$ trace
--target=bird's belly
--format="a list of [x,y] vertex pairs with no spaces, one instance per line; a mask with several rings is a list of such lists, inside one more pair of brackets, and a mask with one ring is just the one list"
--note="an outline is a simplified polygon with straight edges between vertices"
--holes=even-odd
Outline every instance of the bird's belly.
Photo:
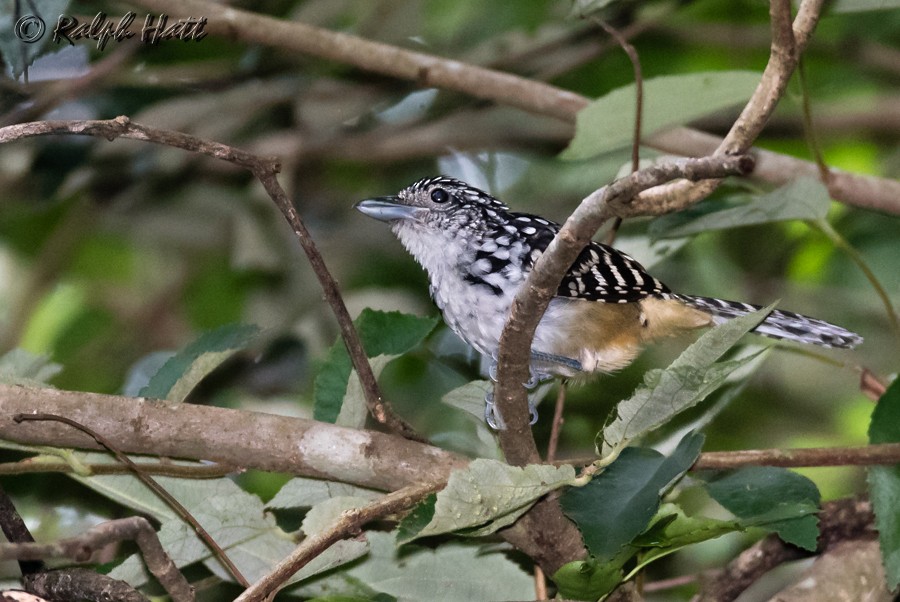
[[444,319],[450,328],[468,344],[484,355],[496,358],[501,334],[511,305],[512,295],[486,293],[470,285],[457,294],[443,296],[435,294],[434,299],[441,311]]

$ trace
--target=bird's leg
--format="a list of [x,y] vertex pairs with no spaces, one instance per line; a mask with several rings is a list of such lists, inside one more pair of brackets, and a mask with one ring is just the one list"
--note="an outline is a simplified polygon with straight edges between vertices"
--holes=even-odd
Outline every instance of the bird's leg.
[[[535,363],[552,363],[559,364],[576,371],[582,371],[582,366],[580,362],[571,358],[542,352],[532,351],[531,355],[533,362],[529,367],[530,373],[529,380],[523,385],[531,392],[542,382],[552,378],[551,374],[539,371],[535,367]],[[503,430],[505,426],[502,417],[496,407],[491,390],[485,393],[485,421],[494,430]],[[529,424],[533,425],[537,422],[538,416],[535,400],[529,395],[528,404],[530,419]],[[498,361],[494,359],[488,369],[488,375],[492,382],[497,382],[497,371]]]

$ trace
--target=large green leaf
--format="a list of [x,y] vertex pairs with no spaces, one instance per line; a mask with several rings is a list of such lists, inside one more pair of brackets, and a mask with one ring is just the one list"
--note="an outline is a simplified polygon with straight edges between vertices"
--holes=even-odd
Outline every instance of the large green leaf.
[[[874,508],[881,549],[889,588],[893,590],[900,584],[900,464],[891,466],[871,466],[868,470],[868,482],[871,500]],[[869,430],[869,439],[872,444],[900,442],[900,379],[896,379],[881,397],[872,415]]]
[[379,492],[344,483],[304,477],[297,477],[284,484],[278,492],[266,505],[266,509],[307,508],[313,506],[325,500],[336,497],[347,497],[364,498],[372,500],[379,496]]
[[[423,318],[398,312],[383,312],[366,308],[354,322],[368,357],[383,355],[399,355],[409,350],[420,342],[431,332],[438,321],[437,317]],[[352,368],[352,364],[342,340],[339,339],[328,352],[326,359],[316,377],[314,385],[314,419],[334,423],[341,410]]]
[[206,376],[236,352],[246,347],[259,333],[259,329],[255,325],[237,324],[230,324],[205,333],[166,361],[140,392],[141,396],[179,402],[183,401],[195,386]]
[[761,322],[774,306],[774,304],[760,310],[727,322],[707,332],[688,348],[665,370],[652,370],[644,376],[644,384],[628,399],[620,402],[598,438],[598,447],[601,457],[606,458],[612,456],[630,441],[663,424],[682,411],[697,404],[723,384],[732,372],[754,359],[757,354],[752,354],[736,360],[715,363],[718,359],[744,335]]
[[366,533],[370,548],[369,554],[346,570],[320,576],[286,591],[305,597],[328,595],[360,595],[372,598],[379,592],[391,595],[401,602],[415,602],[438,599],[447,602],[468,602],[472,600],[525,600],[534,598],[533,578],[515,562],[502,553],[489,551],[471,543],[447,542],[433,549],[410,545],[398,549],[391,534],[370,531]]
[[826,218],[830,204],[830,196],[827,189],[818,179],[803,176],[767,194],[755,196],[746,194],[735,195],[718,202],[701,203],[691,210],[663,216],[653,221],[648,233],[654,238],[678,238],[709,231],[781,221],[798,220],[817,220]]
[[612,464],[583,487],[573,487],[565,492],[560,500],[564,513],[576,523],[591,554],[601,560],[608,560],[620,553],[623,547],[645,530],[659,508],[661,494],[694,463],[700,452],[704,438],[702,434],[691,433],[684,437],[670,457],[666,457],[652,449],[642,448],[626,448]]
[[[747,71],[716,71],[664,76],[645,80],[643,86],[644,101],[642,123],[644,136],[668,126],[682,124],[719,110],[740,104],[749,99],[760,80],[760,73]],[[575,137],[560,157],[571,160],[585,159],[632,144],[635,117],[635,86],[632,84],[615,90],[592,102],[577,114]]]
[[814,551],[817,545],[818,531],[818,519],[815,513],[819,511],[820,494],[814,483],[807,478],[783,468],[748,466],[707,481],[706,488],[712,497],[746,524],[756,525],[777,533],[786,542]]
[[408,522],[403,529],[401,543],[422,537],[475,528],[479,528],[476,534],[481,535],[489,533],[512,522],[528,509],[538,498],[555,489],[572,482],[575,477],[574,467],[569,466],[531,465],[524,467],[515,467],[496,460],[476,459],[465,468],[452,473],[445,488],[437,494],[433,515],[428,523],[415,533]]

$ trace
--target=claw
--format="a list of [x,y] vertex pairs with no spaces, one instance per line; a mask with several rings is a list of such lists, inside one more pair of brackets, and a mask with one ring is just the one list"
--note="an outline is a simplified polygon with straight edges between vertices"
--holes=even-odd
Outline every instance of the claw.
[[505,428],[502,418],[496,408],[493,398],[493,392],[489,390],[485,394],[485,409],[484,414],[485,420],[491,429],[496,430],[504,430]]
[[495,383],[498,381],[497,373],[498,363],[495,359],[491,364],[488,370],[488,374],[491,381]]
[[532,426],[537,423],[538,417],[538,413],[535,404],[529,399],[528,405],[530,417],[529,425]]

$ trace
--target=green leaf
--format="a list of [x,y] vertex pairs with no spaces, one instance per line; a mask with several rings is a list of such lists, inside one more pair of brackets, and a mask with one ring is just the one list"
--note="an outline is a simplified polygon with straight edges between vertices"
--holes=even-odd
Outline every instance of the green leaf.
[[260,332],[256,325],[230,324],[205,333],[166,361],[160,369],[140,391],[140,396],[182,402],[200,381],[237,351],[246,347]]
[[665,238],[679,238],[709,231],[789,220],[817,220],[826,218],[830,204],[830,197],[826,187],[817,179],[803,176],[765,195],[734,195],[719,202],[701,203],[691,210],[661,217],[653,221],[648,232],[654,239]]
[[0,357],[0,383],[10,385],[17,385],[31,387],[48,387],[47,382],[62,370],[62,366],[51,361],[47,356],[33,354],[23,349],[15,348]]
[[616,460],[584,487],[573,487],[565,492],[560,500],[563,511],[579,527],[590,554],[602,560],[610,559],[619,554],[623,547],[645,530],[659,508],[661,494],[695,462],[705,437],[698,433],[688,433],[669,458],[652,449],[642,448],[625,448]]
[[[433,516],[429,523],[416,533],[405,532],[401,544],[417,538],[485,526],[476,533],[484,535],[510,523],[523,513],[540,497],[553,490],[570,483],[575,477],[574,467],[568,466],[531,465],[524,467],[515,467],[496,460],[476,459],[465,468],[451,473],[447,486],[438,493]],[[510,521],[509,514],[515,515]]]
[[670,548],[677,548],[715,538],[725,534],[737,531],[743,531],[746,527],[738,520],[721,520],[704,517],[688,516],[681,507],[673,503],[663,503],[657,513],[658,519],[643,533],[633,541],[632,545],[643,547]]
[[[877,529],[889,588],[895,590],[900,583],[900,507],[900,465],[892,466],[872,466],[868,468],[868,482],[870,495],[875,513]],[[872,444],[900,442],[900,379],[896,379],[881,397],[873,412],[869,428],[869,439]]]
[[[339,414],[335,421],[336,425],[358,429],[364,427],[368,414],[364,391],[355,370],[351,370],[351,374],[346,386],[346,390]],[[370,359],[370,365],[376,379],[380,376],[387,364],[396,359],[398,355],[380,355]]]
[[[380,355],[399,355],[405,353],[423,340],[433,329],[438,321],[437,317],[423,318],[398,312],[382,312],[366,308],[354,322],[368,357],[374,357]],[[314,416],[316,420],[334,423],[340,413],[352,369],[352,364],[342,340],[339,339],[330,349],[324,362],[316,377],[314,385]]]
[[[70,0],[44,0],[40,2],[22,3],[21,17],[32,15],[40,18],[43,22],[43,36],[31,43],[27,43],[16,36],[16,24],[12,18],[16,15],[12,9],[12,2],[7,2],[4,10],[0,10],[0,54],[8,65],[14,78],[18,79],[22,74],[27,66],[31,65],[35,59],[47,52],[48,47],[57,52],[58,47],[48,46],[53,36],[53,30],[60,15],[66,14]],[[24,33],[31,35],[37,33],[37,24],[33,22],[25,29]]]
[[398,523],[396,536],[398,543],[408,542],[416,538],[421,531],[431,522],[434,516],[437,497],[437,493],[430,494],[416,506]]
[[774,307],[775,303],[765,308],[729,321],[708,331],[689,347],[665,370],[652,370],[644,376],[644,385],[636,390],[632,397],[619,403],[610,419],[599,436],[599,455],[604,458],[612,456],[630,441],[660,426],[682,411],[696,405],[725,382],[730,373],[752,361],[759,354],[752,354],[736,360],[714,363],[745,334],[757,326]]
[[553,580],[559,589],[559,595],[565,599],[584,600],[596,600],[612,591],[622,580],[624,575],[622,567],[630,555],[620,561],[600,562],[595,559],[573,561],[562,566],[553,576]]
[[465,384],[448,392],[442,397],[441,402],[452,407],[462,410],[471,417],[477,439],[472,455],[479,457],[491,459],[502,459],[502,453],[496,438],[487,426],[484,419],[485,394],[493,388],[493,384],[483,380],[476,380]]
[[370,554],[346,570],[320,576],[286,591],[304,597],[339,594],[370,596],[377,592],[388,594],[403,602],[439,599],[443,602],[468,602],[472,600],[525,600],[533,598],[533,578],[515,562],[501,552],[488,552],[480,546],[469,543],[449,542],[432,549],[409,544],[398,549],[391,534],[370,531],[365,533],[370,545]]
[[783,468],[748,466],[708,480],[705,486],[712,497],[746,524],[760,526],[779,535],[784,541],[812,551],[816,550],[819,531],[816,513],[819,509],[820,495],[814,483],[807,478]]
[[[664,76],[645,80],[643,90],[644,103],[642,121],[644,136],[649,135],[665,127],[683,124],[703,116],[744,102],[749,99],[760,80],[761,73],[746,71],[716,71]],[[592,102],[577,114],[575,136],[560,157],[567,160],[585,159],[632,144],[635,115],[635,86],[632,84],[615,90]]]
[[381,495],[379,492],[343,483],[304,477],[297,477],[284,484],[279,491],[266,505],[266,509],[308,508],[328,499],[336,497],[348,497],[364,498],[372,500]]

